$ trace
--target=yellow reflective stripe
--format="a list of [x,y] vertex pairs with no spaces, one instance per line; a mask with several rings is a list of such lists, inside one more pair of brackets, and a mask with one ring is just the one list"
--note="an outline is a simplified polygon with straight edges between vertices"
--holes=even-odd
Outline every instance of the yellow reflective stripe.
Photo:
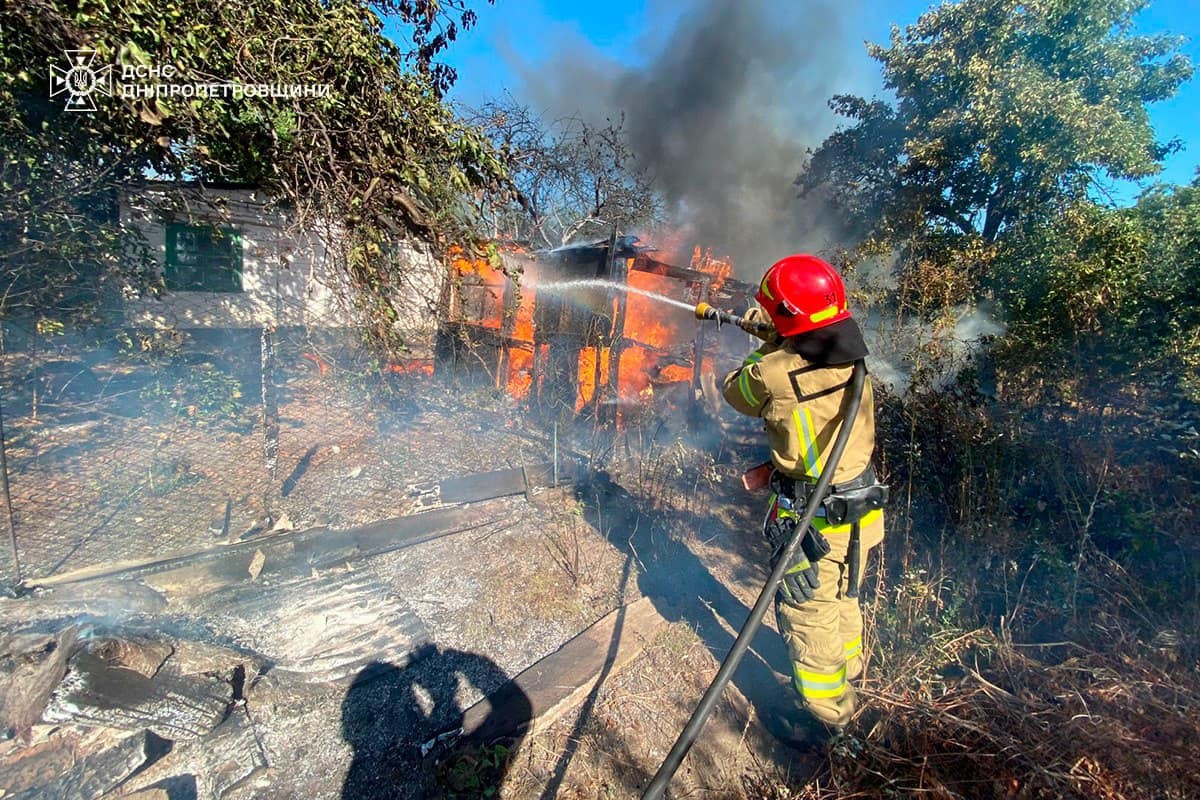
[[793,419],[799,441],[801,456],[805,462],[805,468],[806,474],[811,476],[811,469],[808,462],[809,447],[807,437],[807,431],[801,418],[799,408],[793,409]]
[[820,672],[804,669],[798,666],[794,667],[795,674],[798,678],[806,683],[810,683],[814,685],[832,685],[844,683],[846,670],[844,665],[833,672]]
[[807,557],[801,555],[798,560],[784,575],[790,575],[804,571],[812,566]]
[[738,383],[742,396],[751,407],[759,407],[760,401],[756,398],[750,385],[748,367],[742,369],[739,374]]
[[743,367],[749,366],[753,364],[761,362],[763,358],[762,354],[753,351],[743,362]]
[[805,418],[809,429],[809,433],[812,443],[814,462],[817,470],[811,476],[818,479],[823,469],[823,459],[817,441],[817,433],[815,424],[810,409],[805,407]]
[[[823,517],[819,516],[813,519],[813,526],[820,532],[824,534],[849,534],[851,531],[851,522],[836,526],[830,525]],[[860,527],[865,527],[876,522],[881,519],[883,513],[882,509],[874,509],[863,516],[859,522]]]
[[861,636],[860,636],[844,644],[844,654],[846,659],[850,659],[859,656],[863,650]]
[[760,284],[760,289],[763,294],[769,299],[773,301],[775,300],[769,289],[768,284],[768,280],[769,272],[768,275],[764,275],[764,277]]
[[844,693],[846,684],[845,675],[846,671],[844,666],[831,673],[825,673],[810,671],[795,665],[794,669],[797,686],[802,695],[809,698],[822,698],[837,697]]
[[831,305],[823,309],[810,315],[810,321],[814,323],[821,322],[834,316],[840,311],[837,305]]
[[769,514],[770,509],[775,508],[775,516],[778,518],[798,518],[799,515],[792,510],[777,506],[776,505],[778,495],[772,492],[769,497],[767,505]]
[[793,412],[793,419],[800,441],[800,446],[805,465],[807,476],[814,478],[819,477],[821,466],[820,454],[817,445],[815,434],[815,427],[810,410],[806,408],[802,418],[800,408],[795,408]]

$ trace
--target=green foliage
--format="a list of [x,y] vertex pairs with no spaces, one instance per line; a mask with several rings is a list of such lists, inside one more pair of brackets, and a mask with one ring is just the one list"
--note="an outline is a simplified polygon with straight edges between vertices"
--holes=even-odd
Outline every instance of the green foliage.
[[1193,70],[1187,58],[1175,52],[1180,40],[1165,36],[1131,35],[1132,17],[1146,5],[1146,0],[1086,0],[1080,1],[964,0],[938,6],[902,32],[894,27],[890,47],[871,45],[868,52],[882,63],[885,85],[896,94],[897,106],[845,96],[835,97],[830,106],[855,122],[823,142],[798,182],[803,193],[828,186],[835,203],[868,233],[900,241],[916,231],[947,229],[980,236],[989,243],[1014,224],[1057,208],[1063,201],[1080,198],[1100,173],[1127,179],[1157,173],[1161,157],[1179,145],[1155,143],[1145,105],[1170,97]]
[[1127,381],[1134,377],[1158,385],[1169,375],[1168,387],[1181,389],[1191,401],[1200,400],[1200,382],[1196,377],[1200,354],[1200,191],[1195,186],[1151,189],[1132,209],[1106,209],[1087,202],[1070,205],[1059,214],[1010,235],[996,261],[991,286],[1011,325],[1003,354],[1027,365],[1034,359],[1047,374],[1066,361],[1106,371],[1112,379]]
[[438,776],[439,786],[443,791],[441,796],[460,800],[497,797],[500,783],[511,757],[511,750],[503,744],[496,744],[458,753],[447,759]]
[[1147,313],[1142,318],[1144,327],[1156,333],[1163,353],[1191,400],[1200,403],[1200,177],[1189,187],[1159,187],[1142,196],[1135,211],[1147,230],[1154,232],[1148,246],[1147,261],[1149,269]]
[[1108,210],[1087,202],[1067,207],[1060,215],[1030,227],[1010,238],[996,272],[995,290],[1006,311],[1014,335],[1040,344],[1043,350],[1056,344],[1079,345],[1083,339],[1137,326],[1148,282],[1147,267],[1151,232],[1134,212]]
[[[148,176],[257,183],[291,205],[299,223],[318,219],[375,237],[417,235],[436,242],[471,241],[472,209],[465,199],[501,186],[504,168],[484,135],[458,121],[441,98],[454,73],[434,62],[436,55],[476,18],[462,3],[414,0],[396,2],[243,0],[211,4],[192,0],[133,0],[129,2],[19,0],[0,9],[0,131],[5,148],[0,166],[0,253],[7,287],[0,314],[28,308],[43,313],[81,312],[105,293],[128,285],[155,288],[154,264],[135,233],[117,217],[117,192]],[[96,112],[65,111],[61,98],[50,99],[49,66],[62,64],[64,49],[94,49],[96,66],[173,68],[170,79],[142,79],[143,83],[201,84],[228,83],[330,87],[324,96],[242,95],[135,97],[92,93]],[[411,38],[412,50],[402,50],[385,36],[382,15],[391,16]]]
[[165,372],[139,392],[139,398],[148,408],[182,417],[197,425],[241,425],[247,421],[248,410],[239,379],[212,365],[201,364],[190,368],[182,375]]

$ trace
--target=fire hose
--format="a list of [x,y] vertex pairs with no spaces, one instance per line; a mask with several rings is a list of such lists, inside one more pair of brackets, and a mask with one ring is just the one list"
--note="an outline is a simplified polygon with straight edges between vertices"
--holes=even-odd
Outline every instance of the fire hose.
[[[716,675],[671,749],[642,795],[642,800],[656,800],[662,797],[670,781],[692,746],[760,627],[786,571],[792,563],[801,541],[821,505],[817,502],[809,502],[790,539],[785,546],[748,617]],[[838,464],[847,444],[852,425],[860,407],[866,374],[865,360],[854,361],[850,386],[843,403],[842,414],[843,421],[825,466],[810,497],[821,498],[827,494]],[[696,307],[697,318],[740,324],[742,319],[702,303]]]

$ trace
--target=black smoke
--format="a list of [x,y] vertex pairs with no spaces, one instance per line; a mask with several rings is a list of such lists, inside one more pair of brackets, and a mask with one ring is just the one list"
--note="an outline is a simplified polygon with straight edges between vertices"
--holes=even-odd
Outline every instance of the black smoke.
[[691,242],[733,257],[741,276],[754,277],[777,258],[795,251],[819,250],[836,244],[840,234],[817,198],[797,199],[793,181],[803,166],[807,148],[818,146],[835,124],[826,102],[835,93],[862,90],[865,58],[862,43],[848,41],[842,22],[856,13],[855,2],[772,2],[768,0],[704,0],[664,23],[630,44],[630,62],[611,61],[575,41],[548,62],[522,70],[525,98],[555,115],[579,115],[595,124],[624,116],[624,128],[637,159],[650,170],[666,200],[673,223],[687,228]]

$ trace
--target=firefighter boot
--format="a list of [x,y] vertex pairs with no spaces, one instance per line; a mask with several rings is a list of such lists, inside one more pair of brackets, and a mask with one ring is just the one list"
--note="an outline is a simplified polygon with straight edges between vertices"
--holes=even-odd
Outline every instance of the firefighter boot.
[[782,687],[784,693],[779,702],[772,707],[763,718],[764,726],[771,735],[790,749],[801,752],[810,752],[818,750],[829,736],[825,727],[811,715],[790,687]]

